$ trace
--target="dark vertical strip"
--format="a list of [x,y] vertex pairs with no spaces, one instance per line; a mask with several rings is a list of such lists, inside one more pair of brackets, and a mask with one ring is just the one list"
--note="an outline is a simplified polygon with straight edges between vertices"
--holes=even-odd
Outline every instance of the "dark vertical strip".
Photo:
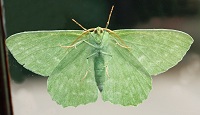
[[0,11],[0,115],[13,115],[12,106],[11,98],[10,85],[9,77],[8,66],[7,56],[5,45],[5,36],[4,19],[4,15],[3,2],[4,1],[0,0],[0,8],[1,6]]

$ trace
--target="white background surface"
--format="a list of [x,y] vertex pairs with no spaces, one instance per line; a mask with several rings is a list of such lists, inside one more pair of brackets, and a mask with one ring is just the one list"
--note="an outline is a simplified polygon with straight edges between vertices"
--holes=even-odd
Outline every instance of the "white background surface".
[[153,76],[153,88],[147,100],[143,101],[144,102],[136,107],[131,106],[127,107],[118,105],[114,105],[108,102],[103,102],[100,96],[97,101],[97,102],[79,106],[77,107],[72,107],[62,108],[62,106],[56,104],[56,102],[52,101],[50,96],[47,91],[46,87],[46,83],[47,79],[45,78],[39,78],[35,79],[31,78],[26,79],[22,84],[17,84],[13,82],[11,83],[12,93],[12,97],[15,115],[67,115],[65,114],[72,115],[200,115],[200,56],[195,54],[190,54],[185,57],[183,61],[173,68],[166,72],[157,76]]

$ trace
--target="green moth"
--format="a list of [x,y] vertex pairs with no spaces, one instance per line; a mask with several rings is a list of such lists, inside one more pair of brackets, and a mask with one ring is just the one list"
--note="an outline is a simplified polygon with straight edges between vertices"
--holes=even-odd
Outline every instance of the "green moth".
[[152,80],[151,75],[156,75],[163,72],[176,65],[183,57],[189,49],[193,41],[192,37],[185,33],[177,30],[161,29],[127,29],[113,30],[107,29],[113,8],[113,6],[105,28],[98,27],[96,28],[86,29],[74,20],[78,25],[85,30],[66,30],[44,31],[34,31],[18,33],[11,36],[5,41],[8,48],[17,61],[26,68],[37,74],[48,77],[47,86],[48,91],[53,100],[64,107],[71,106],[76,106],[97,101],[98,93],[100,90],[103,101],[109,101],[114,104],[120,104],[124,106],[137,105],[147,98],[149,93],[152,88]]

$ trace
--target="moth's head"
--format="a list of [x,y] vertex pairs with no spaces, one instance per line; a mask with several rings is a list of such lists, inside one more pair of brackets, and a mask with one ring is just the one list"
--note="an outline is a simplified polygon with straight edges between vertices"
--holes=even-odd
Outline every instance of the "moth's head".
[[96,34],[100,36],[102,35],[104,30],[102,30],[104,29],[100,27],[96,27],[93,32],[95,33],[93,34]]
[[93,32],[94,38],[96,43],[99,44],[102,42],[104,30],[102,29],[104,28],[98,27],[96,28],[95,28]]

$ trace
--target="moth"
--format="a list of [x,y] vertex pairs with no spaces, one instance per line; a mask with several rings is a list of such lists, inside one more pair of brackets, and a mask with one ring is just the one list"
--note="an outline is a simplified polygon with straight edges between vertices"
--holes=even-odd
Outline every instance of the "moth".
[[135,106],[139,104],[148,97],[149,93],[152,88],[152,80],[151,75],[156,75],[164,72],[178,63],[183,57],[189,49],[193,41],[191,36],[181,31],[166,29],[121,29],[113,31],[107,28],[109,24],[110,18],[113,10],[113,6],[112,8],[105,28],[99,27],[88,29],[85,28],[80,24],[74,20],[72,20],[84,30],[63,30],[41,31],[33,31],[23,32],[12,35],[6,40],[6,44],[11,53],[17,61],[27,69],[37,74],[48,77],[47,86],[48,91],[53,100],[64,107],[71,106],[76,106],[97,101],[98,94],[100,91],[103,101],[109,101],[114,104],[119,104],[124,106],[128,106],[130,105]]

